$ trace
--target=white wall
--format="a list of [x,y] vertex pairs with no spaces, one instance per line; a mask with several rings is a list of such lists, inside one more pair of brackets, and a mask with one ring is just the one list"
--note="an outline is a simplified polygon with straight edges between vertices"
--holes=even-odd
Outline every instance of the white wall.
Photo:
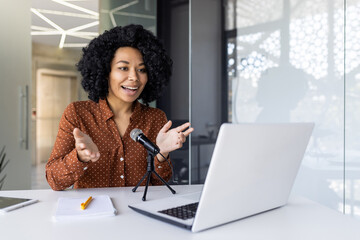
[[[20,144],[20,136],[24,136],[29,133],[29,129],[25,129],[26,123],[26,115],[30,109],[25,109],[26,104],[23,98],[20,101],[19,90],[21,87],[24,91],[26,85],[29,86],[29,94],[31,91],[31,60],[30,13],[31,1],[25,0],[14,1],[0,0],[0,4],[2,11],[0,15],[0,30],[1,34],[0,41],[0,109],[1,113],[0,118],[0,147],[6,145],[6,149],[7,157],[10,161],[0,176],[6,175],[5,183],[3,189],[29,189],[31,185],[31,171],[30,167],[31,163],[30,150],[26,149],[24,144]],[[29,142],[29,149],[31,146],[31,142]],[[26,125],[30,126],[29,121]]]

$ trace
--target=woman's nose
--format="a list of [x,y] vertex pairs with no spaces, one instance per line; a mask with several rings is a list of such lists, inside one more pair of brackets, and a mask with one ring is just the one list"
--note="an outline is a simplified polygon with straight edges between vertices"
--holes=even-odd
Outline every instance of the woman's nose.
[[137,75],[135,70],[130,70],[132,71],[129,71],[128,79],[134,81],[138,80],[137,79]]

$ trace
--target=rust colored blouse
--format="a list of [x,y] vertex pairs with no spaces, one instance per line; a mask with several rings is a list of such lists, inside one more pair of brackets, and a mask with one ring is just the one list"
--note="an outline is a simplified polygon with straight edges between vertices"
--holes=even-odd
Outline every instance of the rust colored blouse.
[[[147,171],[147,152],[144,147],[130,138],[130,133],[132,129],[137,128],[142,130],[149,140],[155,143],[157,135],[160,130],[167,121],[165,113],[158,109],[145,106],[136,101],[134,110],[131,116],[129,125],[123,137],[121,138],[113,118],[114,114],[109,107],[106,100],[99,100],[99,104],[89,100],[76,102],[69,104],[65,110],[59,124],[59,129],[54,147],[46,166],[46,177],[49,184],[53,190],[64,190],[72,185],[76,188],[91,188],[132,186],[136,185]],[[72,132],[75,127],[79,128],[83,132],[89,135],[98,148],[100,153],[100,157],[98,161],[85,163],[79,160],[77,154],[75,147],[75,140]],[[167,181],[171,176],[171,169],[166,161],[161,162],[155,157],[155,169],[158,174]],[[161,181],[153,174],[151,180],[151,185],[162,185]],[[146,181],[141,184],[145,185]]]

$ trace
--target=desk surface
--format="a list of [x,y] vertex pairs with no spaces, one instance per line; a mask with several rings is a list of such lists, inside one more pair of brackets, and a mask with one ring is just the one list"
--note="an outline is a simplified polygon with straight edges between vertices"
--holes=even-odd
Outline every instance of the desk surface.
[[[284,207],[198,233],[192,233],[186,230],[142,215],[131,210],[127,206],[134,203],[141,202],[144,188],[140,187],[137,192],[133,193],[130,188],[116,188],[69,190],[56,192],[49,190],[0,191],[0,196],[24,197],[40,199],[38,203],[18,209],[0,216],[0,239],[7,239],[78,239],[95,240],[106,239],[216,239],[274,239],[278,240],[341,239],[360,239],[360,221],[348,217],[308,200],[299,197],[290,199],[289,204]],[[52,220],[57,204],[57,198],[62,197],[83,197],[101,195],[106,194],[111,197],[118,212],[117,216],[76,221],[56,222]],[[169,190],[163,186],[150,187],[147,196],[148,201],[159,198],[171,196]],[[201,190],[201,185],[193,186],[173,186],[178,194],[188,193]]]

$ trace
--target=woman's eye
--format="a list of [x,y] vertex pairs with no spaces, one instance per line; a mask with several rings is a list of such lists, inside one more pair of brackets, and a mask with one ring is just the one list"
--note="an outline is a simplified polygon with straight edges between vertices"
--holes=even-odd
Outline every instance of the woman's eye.
[[129,69],[126,67],[119,67],[120,70],[125,71]]
[[140,69],[137,70],[142,73],[146,73],[146,69],[144,68]]

